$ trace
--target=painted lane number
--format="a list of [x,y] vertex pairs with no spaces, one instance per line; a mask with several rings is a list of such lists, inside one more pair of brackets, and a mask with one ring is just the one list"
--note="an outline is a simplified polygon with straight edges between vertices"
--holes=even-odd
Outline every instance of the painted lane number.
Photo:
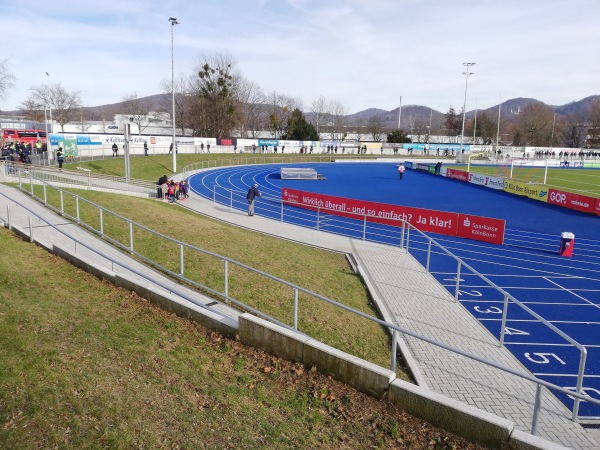
[[480,309],[482,308],[478,305],[474,307],[474,310],[479,313],[486,314],[501,314],[503,310],[499,308],[494,306],[484,309]]
[[534,363],[541,364],[546,364],[550,363],[552,358],[564,365],[568,364],[565,362],[554,353],[530,353],[526,352],[524,355],[528,360]]

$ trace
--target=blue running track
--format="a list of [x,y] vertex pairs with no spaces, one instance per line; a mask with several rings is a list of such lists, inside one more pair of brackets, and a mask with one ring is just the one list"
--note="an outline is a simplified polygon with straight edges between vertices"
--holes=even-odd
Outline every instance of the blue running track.
[[[588,354],[584,375],[585,394],[600,399],[600,242],[597,237],[600,226],[600,217],[565,209],[534,200],[442,177],[410,170],[399,180],[396,163],[373,163],[293,164],[292,167],[311,167],[327,180],[282,180],[279,175],[280,164],[241,166],[215,169],[193,175],[189,180],[192,191],[212,199],[216,189],[238,199],[238,208],[244,209],[246,190],[256,182],[263,196],[256,203],[256,214],[280,219],[276,201],[267,198],[280,199],[282,189],[287,188],[361,200],[497,218],[506,220],[505,245],[501,246],[439,235],[429,234],[441,245],[587,349]],[[538,377],[574,391],[581,354],[577,349],[518,305],[509,303],[504,343],[526,368]],[[461,272],[458,299],[495,337],[499,339],[504,299],[502,295],[471,273]],[[431,272],[454,296],[456,284],[456,261],[434,251],[429,264]],[[319,224],[321,230],[363,237],[361,221],[336,217],[329,221],[321,216]],[[366,238],[399,245],[399,230],[381,226],[368,231]],[[558,256],[560,233],[568,230],[575,234],[574,257],[566,258]],[[411,252],[422,264],[426,264],[427,243],[413,234],[410,241]],[[600,418],[600,407],[582,403],[579,410],[579,418]],[[305,211],[294,222],[304,226],[314,226],[314,213]],[[566,396],[558,396],[568,408],[573,406],[572,400]]]

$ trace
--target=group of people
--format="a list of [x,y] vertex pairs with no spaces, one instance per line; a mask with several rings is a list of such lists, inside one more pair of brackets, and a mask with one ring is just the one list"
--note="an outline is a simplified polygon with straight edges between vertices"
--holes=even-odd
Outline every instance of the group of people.
[[39,155],[45,151],[45,148],[39,140],[33,145],[29,142],[15,142],[5,143],[1,150],[1,156],[6,159],[15,162],[19,162],[27,164],[32,164],[31,156],[34,152]]
[[[117,144],[118,143],[113,143],[112,147],[113,157],[118,157],[118,152],[119,148]],[[148,156],[148,146],[147,141],[144,141],[143,148],[144,152],[144,156]],[[123,144],[123,150],[125,154],[125,144]],[[172,145],[171,143],[171,148],[169,152],[170,154],[172,151]]]
[[169,203],[173,203],[181,199],[185,199],[189,198],[189,192],[188,194],[189,187],[188,183],[184,180],[179,181],[169,180],[167,176],[163,175],[164,176],[160,177],[157,183],[158,187],[157,194],[158,198],[168,201]]

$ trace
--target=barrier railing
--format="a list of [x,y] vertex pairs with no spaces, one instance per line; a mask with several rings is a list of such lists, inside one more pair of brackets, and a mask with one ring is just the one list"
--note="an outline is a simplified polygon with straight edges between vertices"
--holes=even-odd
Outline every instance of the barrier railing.
[[[262,196],[255,199],[255,214],[264,216],[277,220],[314,229],[371,241],[399,246],[412,254],[424,251],[425,261],[418,260],[429,274],[433,258],[443,256],[454,261],[453,277],[455,281],[452,293],[454,297],[454,301],[458,301],[461,291],[461,282],[465,282],[464,276],[466,271],[480,280],[488,287],[494,290],[503,300],[503,308],[498,311],[502,316],[500,334],[497,338],[499,346],[504,346],[509,303],[517,306],[578,350],[580,358],[577,374],[576,393],[582,393],[587,355],[587,349],[582,345],[513,296],[498,286],[459,257],[452,253],[436,241],[404,220],[385,219],[390,222],[397,222],[397,226],[389,226],[369,221],[374,218],[363,213],[343,212],[344,216],[354,216],[353,220],[336,215],[339,211],[322,207],[306,205],[302,207],[295,203],[287,203],[276,197]],[[213,202],[222,204],[234,209],[243,209],[247,207],[245,192],[235,191],[214,185],[212,195]],[[579,413],[579,400],[575,399],[572,414],[572,420],[577,420]]]
[[[74,194],[51,185],[44,180],[34,179],[33,175],[23,170],[19,179],[19,187],[49,208],[108,241],[122,250],[134,255],[148,264],[171,276],[236,306],[289,329],[304,333],[299,327],[299,317],[300,305],[298,298],[300,293],[382,326],[392,331],[392,344],[389,370],[396,371],[397,345],[400,334],[412,337],[518,377],[536,384],[531,433],[536,435],[541,408],[541,398],[542,386],[573,398],[577,405],[581,400],[600,405],[600,401],[581,393],[580,387],[574,392],[553,384],[427,337],[359,311],[300,286],[234,260],[169,237],[157,232]],[[232,296],[229,288],[232,280],[231,265],[277,283],[292,293],[291,317],[287,319],[292,325],[281,319],[270,316]],[[217,288],[203,284],[188,277],[185,272],[185,259],[186,251],[203,255],[216,260],[222,268],[221,287]],[[176,267],[167,267],[144,254],[136,247],[135,236],[140,232],[149,233],[152,237],[153,246],[159,240],[169,243],[179,250],[179,261]],[[58,232],[74,240],[87,249],[109,260],[115,265],[131,270],[126,264],[99,251],[85,242],[68,235],[65,231],[42,218],[29,208],[19,205],[30,214],[37,217]],[[411,246],[411,232],[426,238],[428,243],[428,262],[432,254],[431,249],[435,241],[403,221],[398,244],[408,251]],[[120,236],[109,236],[105,223],[110,218],[115,219],[126,226],[127,231],[115,232]],[[449,253],[444,251],[458,262],[456,290],[460,289],[460,267],[463,266],[474,271],[471,267]],[[328,218],[323,214],[324,208],[316,208],[317,223],[327,227]],[[6,207],[6,224],[10,229],[14,220],[10,207]],[[364,238],[368,233],[364,230],[368,222],[365,218],[355,230],[362,231]],[[30,241],[34,241],[34,229],[29,218]],[[48,190],[54,191],[54,201],[58,202],[59,206],[52,205]],[[154,278],[139,271],[133,272],[156,283]],[[286,205],[279,201],[280,213],[284,217]],[[582,347],[564,334],[560,335],[579,348]],[[582,348],[582,362],[585,363],[585,348]],[[518,304],[517,300],[506,294],[505,299],[510,299]],[[261,201],[276,203],[274,199],[268,198]],[[233,205],[233,191],[228,197]],[[174,290],[185,299],[190,297]],[[574,409],[572,420],[578,419]],[[113,224],[112,228],[118,229],[119,225]],[[194,301],[198,306],[207,307]],[[95,209],[97,216],[91,214]],[[65,196],[71,201],[66,201]],[[188,254],[188,258],[194,257]]]
[[157,188],[156,184],[148,181],[115,176],[101,175],[85,171],[70,170],[57,171],[56,169],[10,162],[2,163],[4,178],[8,181],[18,181],[24,174],[28,174],[33,182],[45,181],[66,187],[67,186],[83,189],[106,191],[115,191],[115,192],[144,197],[157,197]]
[[202,161],[186,165],[182,170],[183,177],[187,178],[192,174],[198,171],[220,167],[243,165],[293,163],[316,163],[331,162],[332,159],[339,160],[362,160],[360,161],[377,160],[384,158],[392,161],[396,158],[403,157],[402,155],[392,155],[388,154],[382,155],[352,154],[344,154],[340,153],[288,154],[281,155],[273,154],[256,154],[256,156],[239,157],[223,158],[224,159]]

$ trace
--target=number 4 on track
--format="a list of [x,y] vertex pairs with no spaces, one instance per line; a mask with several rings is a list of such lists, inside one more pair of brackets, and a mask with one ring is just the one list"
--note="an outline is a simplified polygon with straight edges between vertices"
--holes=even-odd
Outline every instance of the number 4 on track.
[[505,333],[511,335],[529,335],[531,334],[522,330],[517,329],[508,327],[505,327]]

